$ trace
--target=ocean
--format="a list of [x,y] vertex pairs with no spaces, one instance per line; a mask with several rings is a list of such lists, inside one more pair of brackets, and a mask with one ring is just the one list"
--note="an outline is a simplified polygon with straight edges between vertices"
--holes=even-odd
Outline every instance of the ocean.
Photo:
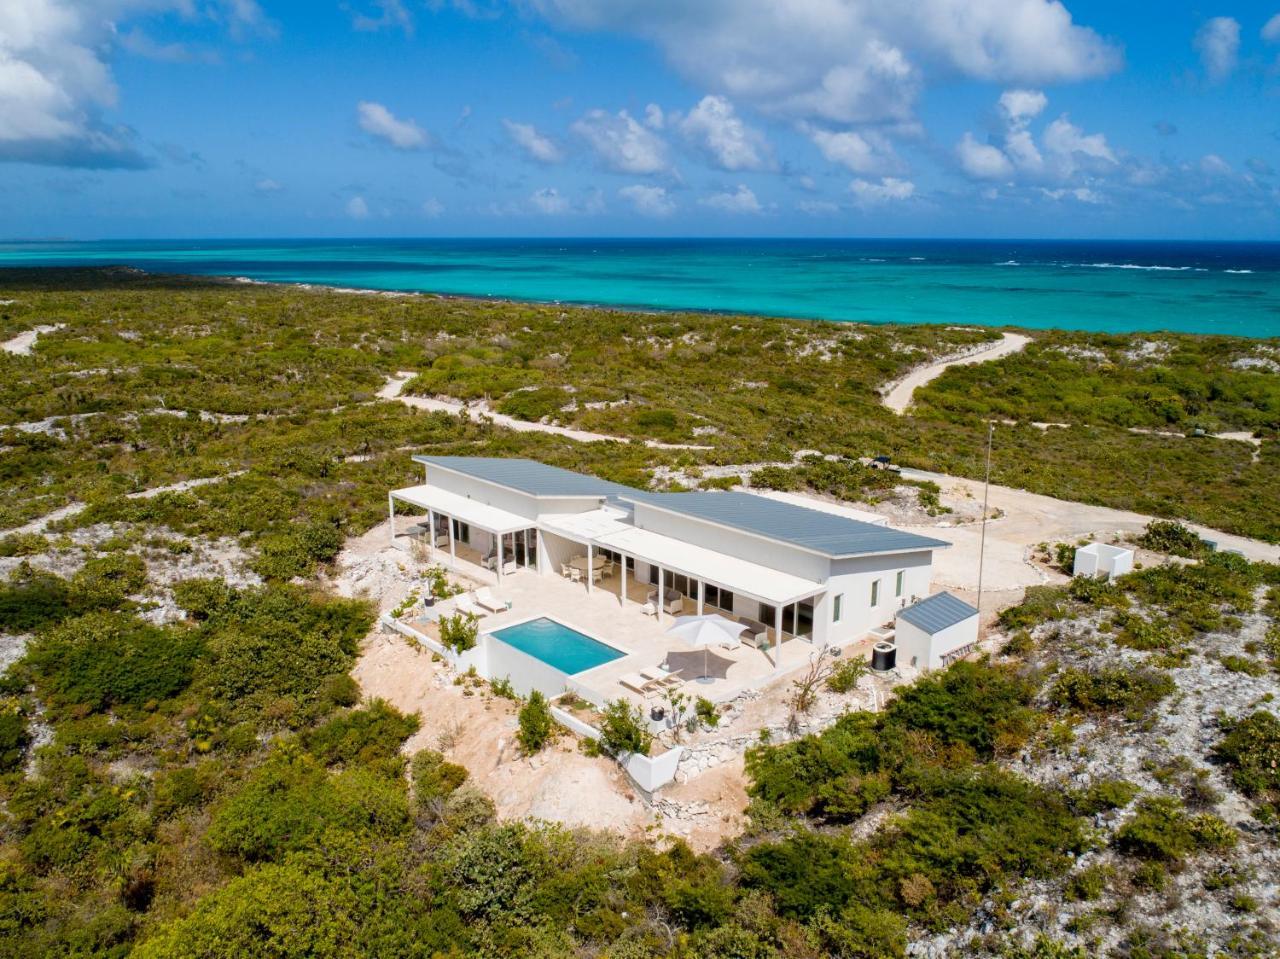
[[1081,241],[880,240],[375,239],[336,240],[0,242],[0,266],[128,264],[149,271],[246,277],[254,280],[648,309],[717,311],[843,321],[1032,327],[1123,333],[1158,330],[1257,337],[1280,337],[1280,243],[1196,243]]

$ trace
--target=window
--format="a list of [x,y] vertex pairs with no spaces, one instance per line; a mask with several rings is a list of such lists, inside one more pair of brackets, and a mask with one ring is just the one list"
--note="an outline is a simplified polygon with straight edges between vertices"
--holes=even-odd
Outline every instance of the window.
[[870,606],[874,608],[879,605],[881,582],[882,581],[876,578],[871,585]]
[[901,598],[904,592],[905,571],[898,571],[896,575],[895,590],[895,596]]
[[705,588],[704,602],[706,606],[716,608],[728,612],[732,612],[734,603],[734,596],[731,591],[706,583]]
[[843,594],[839,594],[834,597],[833,604],[833,609],[832,622],[839,622],[841,618],[843,597]]

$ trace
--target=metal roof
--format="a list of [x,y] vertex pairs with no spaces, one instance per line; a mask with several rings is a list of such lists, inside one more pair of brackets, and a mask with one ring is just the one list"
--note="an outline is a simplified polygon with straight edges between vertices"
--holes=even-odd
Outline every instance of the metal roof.
[[534,523],[530,519],[430,485],[422,485],[391,491],[393,498],[424,509],[446,514],[455,519],[473,526],[496,533],[507,533],[530,527]]
[[943,630],[977,615],[978,610],[947,592],[939,592],[899,611],[896,616],[930,635],[935,635]]
[[662,508],[832,557],[841,557],[944,548],[950,545],[944,541],[747,493],[733,492],[649,493],[632,490],[620,495],[621,499]]
[[597,496],[614,498],[624,494],[628,495],[638,492],[632,488],[525,458],[414,455],[413,460],[429,467],[436,466],[534,496],[547,497],[576,496]]

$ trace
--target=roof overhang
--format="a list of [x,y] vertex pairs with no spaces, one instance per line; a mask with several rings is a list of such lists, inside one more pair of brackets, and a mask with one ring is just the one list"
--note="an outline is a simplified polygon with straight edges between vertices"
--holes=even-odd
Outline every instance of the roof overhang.
[[505,533],[533,527],[536,521],[430,485],[421,485],[392,491],[390,495],[397,500],[424,509],[445,514],[457,520],[494,533]]

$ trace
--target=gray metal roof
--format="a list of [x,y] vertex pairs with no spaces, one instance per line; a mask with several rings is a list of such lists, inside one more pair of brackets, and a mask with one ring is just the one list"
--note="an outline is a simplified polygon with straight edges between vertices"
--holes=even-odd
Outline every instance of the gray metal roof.
[[413,460],[429,467],[435,465],[534,496],[599,496],[613,498],[638,492],[632,488],[525,458],[414,455]]
[[978,614],[978,610],[947,592],[939,592],[899,611],[896,616],[931,635],[957,624]]
[[950,545],[943,541],[742,492],[648,493],[630,490],[620,498],[653,505],[833,557],[839,557],[942,548]]

